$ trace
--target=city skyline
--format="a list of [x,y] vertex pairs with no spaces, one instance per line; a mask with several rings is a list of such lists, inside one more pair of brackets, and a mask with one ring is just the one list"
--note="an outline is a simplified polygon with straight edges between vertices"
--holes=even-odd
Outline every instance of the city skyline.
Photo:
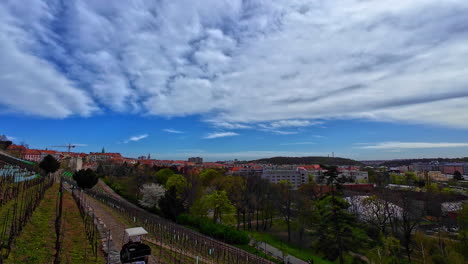
[[3,125],[0,134],[5,134],[16,142],[25,142],[36,148],[48,148],[69,143],[80,144],[74,151],[83,152],[100,151],[102,147],[132,157],[149,154],[157,159],[185,159],[191,156],[200,156],[206,160],[253,159],[277,156],[325,156],[330,154],[359,160],[434,157],[468,157],[468,69],[465,62],[468,55],[467,2],[459,0],[448,1],[422,0],[408,2],[340,0],[330,1],[197,1],[170,3],[159,1],[121,1],[103,4],[98,1],[77,0],[72,2],[50,1],[0,2],[0,94],[0,121]]

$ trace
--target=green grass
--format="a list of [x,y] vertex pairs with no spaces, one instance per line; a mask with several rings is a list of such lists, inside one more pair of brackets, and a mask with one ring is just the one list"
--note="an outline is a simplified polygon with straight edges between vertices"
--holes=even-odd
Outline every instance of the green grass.
[[[61,257],[63,263],[77,264],[86,263],[96,263],[100,264],[106,263],[104,256],[99,249],[100,245],[98,245],[98,252],[97,257],[92,254],[92,249],[85,233],[85,228],[78,208],[71,194],[67,192],[64,192],[63,201],[63,213],[62,217],[63,219],[62,226],[64,237],[62,244],[63,247]],[[98,242],[100,244],[99,239]]]
[[[55,184],[45,192],[44,198],[34,212],[31,218],[13,244],[12,250],[9,257],[5,262],[7,264],[28,263],[32,264],[43,263],[53,263],[55,252],[55,242],[56,238],[54,225],[56,216],[56,203],[58,198],[59,184]],[[63,202],[63,216],[62,229],[63,234],[61,259],[62,263],[73,264],[78,264],[87,263],[92,263],[105,264],[105,259],[99,249],[97,260],[92,254],[91,247],[86,237],[83,223],[77,206],[70,193],[65,192]],[[5,206],[12,206],[8,204],[0,208],[0,217],[6,210]]]
[[255,240],[259,241],[264,242],[283,251],[287,255],[291,255],[296,257],[305,261],[312,259],[314,260],[314,264],[330,264],[334,262],[325,260],[320,257],[311,249],[306,249],[302,248],[286,243],[270,234],[255,232],[248,232]]
[[54,245],[56,239],[54,227],[55,213],[55,204],[58,191],[58,185],[54,184],[50,189],[46,191],[45,195],[39,206],[34,212],[30,220],[14,243],[12,250],[9,257],[5,262],[6,264],[11,263],[29,263],[33,264],[40,263],[52,263],[55,252]]
[[266,259],[271,261],[275,263],[281,263],[283,262],[273,257],[268,255],[262,251],[259,250],[249,245],[233,245],[236,247],[250,253]]

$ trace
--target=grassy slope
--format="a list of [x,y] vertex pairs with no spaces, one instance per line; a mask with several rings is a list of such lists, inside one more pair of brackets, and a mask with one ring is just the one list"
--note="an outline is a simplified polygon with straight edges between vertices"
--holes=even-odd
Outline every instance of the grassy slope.
[[334,262],[327,261],[315,255],[317,254],[310,249],[301,248],[291,245],[287,244],[269,234],[262,233],[256,232],[248,232],[255,240],[265,242],[276,248],[281,249],[288,255],[291,255],[306,261],[310,259],[314,259],[314,264],[330,264]]
[[98,255],[96,259],[92,254],[92,249],[90,244],[87,239],[84,224],[81,220],[81,216],[78,208],[72,196],[69,192],[64,192],[63,203],[63,234],[64,232],[63,241],[63,249],[61,258],[64,263],[74,263],[78,264],[85,263],[104,263],[106,262],[99,248],[98,249]]
[[45,195],[39,206],[34,212],[28,224],[26,225],[21,234],[16,240],[9,258],[4,263],[29,263],[33,264],[40,263],[49,263],[53,262],[53,256],[55,252],[54,245],[56,237],[54,229],[55,211],[55,206],[58,190],[58,185],[54,184],[50,189],[46,191]]
[[[58,184],[54,184],[50,189],[46,191],[44,198],[30,220],[14,243],[12,251],[9,258],[5,263],[52,263],[54,258],[55,250],[55,241],[56,239],[54,225],[55,217],[56,203],[58,196]],[[62,241],[62,262],[67,263],[80,264],[84,263],[86,254],[86,263],[105,263],[104,257],[100,252],[96,261],[91,252],[91,247],[87,240],[83,223],[77,206],[69,193],[65,191],[63,203],[63,228],[64,238]]]

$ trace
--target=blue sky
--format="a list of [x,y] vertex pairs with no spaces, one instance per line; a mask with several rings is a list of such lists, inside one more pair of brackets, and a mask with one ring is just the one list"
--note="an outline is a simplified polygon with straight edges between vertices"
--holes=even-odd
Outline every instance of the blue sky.
[[77,151],[99,151],[103,146],[109,151],[117,151],[129,156],[151,153],[156,158],[183,159],[197,154],[208,160],[249,159],[281,155],[293,156],[334,154],[357,159],[373,159],[468,156],[468,2],[461,0],[368,1],[352,0],[278,0],[272,1],[248,0],[152,1],[31,0],[19,1],[8,0],[0,2],[0,133],[39,148],[70,143],[81,144]]

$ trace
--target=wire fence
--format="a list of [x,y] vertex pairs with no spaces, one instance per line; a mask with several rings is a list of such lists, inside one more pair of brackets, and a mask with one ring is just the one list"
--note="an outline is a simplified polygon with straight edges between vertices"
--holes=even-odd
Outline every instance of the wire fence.
[[157,245],[168,246],[173,253],[174,260],[177,261],[172,263],[181,263],[176,259],[182,259],[184,255],[193,258],[198,258],[204,262],[209,263],[252,264],[269,264],[273,262],[249,253],[240,249],[203,235],[197,232],[171,222],[148,212],[140,208],[138,208],[126,201],[118,200],[106,194],[97,192],[92,190],[85,190],[86,193],[105,204],[113,208],[126,218],[137,225],[143,226],[149,233],[149,240]]
[[90,245],[92,249],[92,253],[95,259],[97,260],[100,241],[100,233],[97,226],[98,222],[98,219],[86,203],[85,199],[83,197],[81,192],[74,189],[72,192],[72,195],[75,201],[78,206],[85,228],[86,236]]

